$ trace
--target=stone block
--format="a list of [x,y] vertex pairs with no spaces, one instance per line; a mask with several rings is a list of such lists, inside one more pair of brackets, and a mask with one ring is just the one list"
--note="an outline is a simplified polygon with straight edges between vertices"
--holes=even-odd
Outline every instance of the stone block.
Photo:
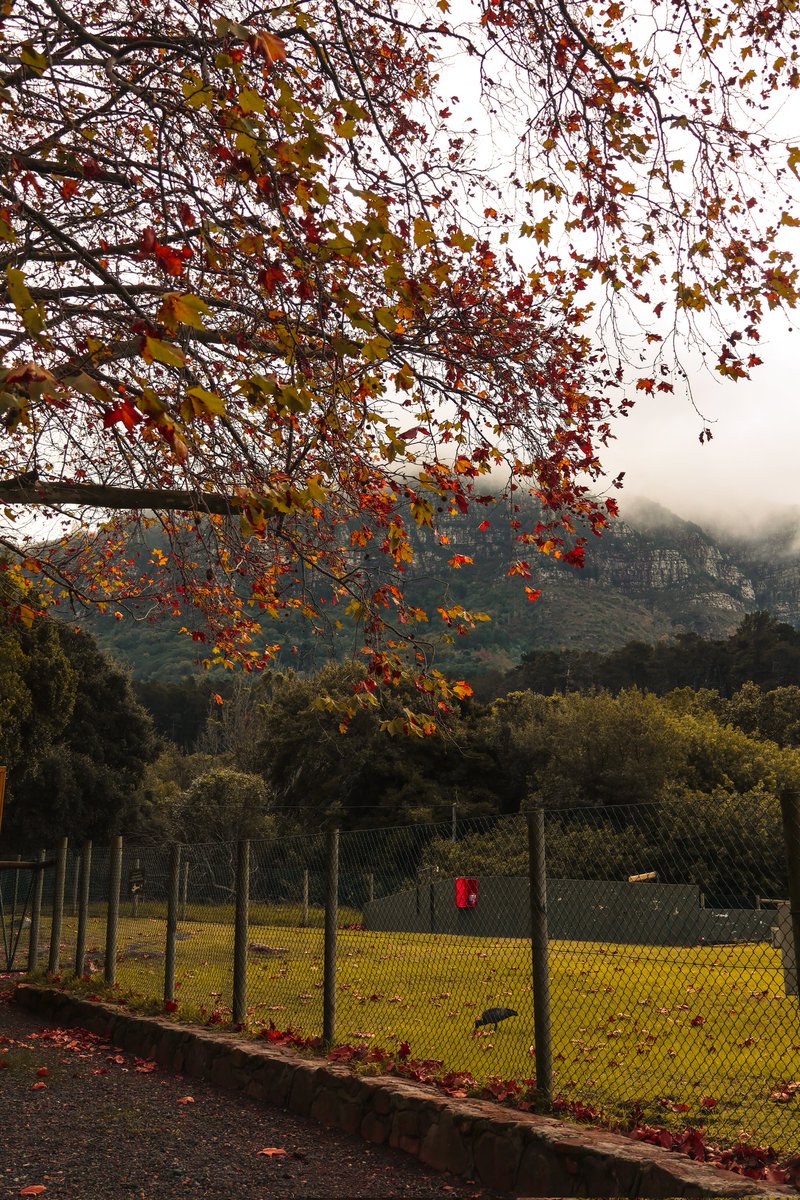
[[310,1116],[324,1125],[331,1128],[341,1128],[340,1114],[342,1099],[340,1093],[333,1087],[318,1089],[313,1099],[310,1110]]
[[314,1088],[314,1068],[304,1064],[298,1064],[294,1071],[288,1098],[288,1106],[291,1111],[299,1115],[308,1115],[312,1103]]
[[367,1111],[361,1122],[360,1133],[366,1140],[375,1144],[382,1144],[387,1140],[389,1133],[389,1125],[386,1117],[378,1114],[373,1111]]
[[395,1113],[394,1112],[391,1129],[391,1139],[398,1139],[401,1137],[411,1137],[418,1138],[420,1131],[419,1114],[412,1109],[406,1109]]
[[345,1132],[351,1134],[355,1134],[359,1132],[363,1116],[363,1105],[357,1100],[342,1097],[340,1108],[340,1123],[339,1127]]
[[[515,1193],[524,1196],[554,1196],[570,1194],[563,1190],[563,1183],[550,1148],[538,1140],[528,1143],[523,1149],[515,1183]],[[595,1195],[603,1195],[602,1190]]]
[[186,1050],[184,1070],[189,1076],[197,1078],[205,1078],[210,1064],[211,1056],[211,1046],[196,1035],[192,1035]]
[[522,1155],[521,1142],[509,1133],[484,1132],[476,1141],[473,1148],[474,1168],[481,1182],[499,1191],[509,1191],[513,1188]]
[[472,1156],[469,1146],[458,1131],[452,1112],[446,1109],[440,1113],[439,1118],[431,1124],[421,1144],[419,1156],[422,1161],[437,1170],[447,1171],[455,1175],[463,1175],[470,1174],[472,1170]]

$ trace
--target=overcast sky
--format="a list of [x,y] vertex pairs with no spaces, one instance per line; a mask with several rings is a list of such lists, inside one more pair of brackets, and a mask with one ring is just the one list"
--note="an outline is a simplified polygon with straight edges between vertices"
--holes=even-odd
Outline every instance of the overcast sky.
[[679,394],[639,399],[631,416],[614,424],[617,439],[603,457],[611,473],[626,471],[623,491],[618,494],[623,511],[626,497],[642,496],[659,502],[686,519],[701,521],[710,517],[747,521],[761,518],[777,507],[800,506],[800,331],[789,332],[786,316],[773,319],[758,351],[765,363],[754,371],[752,381],[720,382],[699,371],[693,378],[695,400],[709,422],[714,439],[702,446],[697,438],[704,425],[687,398]]

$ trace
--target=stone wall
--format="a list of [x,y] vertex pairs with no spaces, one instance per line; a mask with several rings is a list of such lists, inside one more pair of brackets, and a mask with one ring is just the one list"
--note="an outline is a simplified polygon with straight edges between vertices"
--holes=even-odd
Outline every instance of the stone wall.
[[452,1099],[432,1088],[401,1079],[357,1076],[344,1066],[321,1059],[310,1060],[283,1048],[224,1035],[205,1027],[183,1026],[164,1018],[133,1016],[110,1004],[81,1000],[53,988],[20,984],[15,991],[15,1002],[61,1025],[85,1027],[138,1056],[154,1059],[162,1068],[213,1083],[361,1137],[406,1151],[435,1169],[478,1180],[486,1186],[520,1196],[733,1197],[798,1195],[790,1188],[768,1186],[699,1164],[650,1145],[548,1118],[515,1112],[493,1103]]

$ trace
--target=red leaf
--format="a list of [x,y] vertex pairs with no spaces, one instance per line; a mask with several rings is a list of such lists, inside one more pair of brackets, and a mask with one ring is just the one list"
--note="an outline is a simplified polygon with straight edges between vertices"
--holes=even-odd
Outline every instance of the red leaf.
[[79,184],[77,180],[73,179],[66,179],[62,184],[60,189],[62,196],[65,200],[69,200],[78,190]]
[[177,1011],[178,1006],[177,1001],[172,999],[164,1001],[164,1011],[170,1013]]
[[708,1096],[703,1096],[700,1101],[701,1107],[708,1108],[715,1108],[718,1102],[715,1098]]
[[260,1155],[269,1157],[285,1155],[287,1153],[284,1148],[266,1147],[257,1152]]
[[184,274],[184,263],[182,254],[170,247],[156,243],[154,249],[156,260],[158,264],[167,275],[176,277]]
[[142,233],[139,244],[139,249],[142,254],[149,254],[154,250],[156,243],[156,237],[155,230],[151,227],[147,227]]
[[47,1190],[45,1185],[38,1184],[34,1185],[31,1185],[23,1189],[19,1193],[19,1195],[26,1196],[33,1196],[40,1195]]
[[37,1070],[37,1076],[41,1078],[46,1078],[49,1074],[48,1068],[45,1066],[40,1066]]
[[692,1018],[690,1022],[691,1026],[699,1026],[705,1023],[706,1018],[703,1016],[698,1014],[698,1015]]
[[42,1081],[37,1082],[32,1085],[33,1090],[43,1089],[47,1088],[47,1084]]
[[195,1102],[193,1097],[188,1095],[177,1099],[177,1104],[190,1104]]

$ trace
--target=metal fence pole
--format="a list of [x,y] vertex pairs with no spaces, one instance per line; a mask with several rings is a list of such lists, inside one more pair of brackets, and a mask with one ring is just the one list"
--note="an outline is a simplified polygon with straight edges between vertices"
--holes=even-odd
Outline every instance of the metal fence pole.
[[78,897],[78,924],[76,938],[75,961],[75,972],[76,976],[83,976],[84,970],[88,922],[92,845],[91,840],[85,840],[80,855],[80,872],[77,891]]
[[54,975],[58,973],[59,967],[61,934],[62,928],[68,844],[67,838],[63,838],[58,845],[56,856],[56,865],[52,909],[52,918],[48,966],[48,972]]
[[173,844],[170,849],[170,861],[167,904],[164,980],[164,1002],[173,1001],[175,989],[176,935],[177,931],[181,865],[181,848],[179,844]]
[[308,869],[304,869],[303,876],[302,920],[302,927],[307,929],[309,922],[309,874]]
[[181,919],[185,921],[187,916],[188,887],[189,873],[189,861],[187,857],[183,863],[181,890]]
[[535,1054],[537,1090],[549,1100],[552,1096],[553,1078],[550,1011],[545,840],[544,811],[539,807],[527,814],[529,857],[531,939]]
[[[35,970],[38,960],[38,947],[44,880],[44,867],[37,868],[32,905],[29,944],[28,967],[29,972]],[[43,863],[46,858],[46,852],[43,848],[39,854],[39,862]]]
[[326,843],[326,891],[324,933],[323,1040],[325,1047],[333,1046],[335,1033],[336,999],[336,950],[338,907],[339,844],[339,829],[328,829]]
[[795,966],[795,978],[799,978],[800,960],[800,790],[788,789],[780,793],[780,800],[788,878],[791,924]]
[[368,902],[371,903],[374,901],[374,873],[370,872],[368,876]]
[[75,857],[78,860],[73,863],[72,891],[71,902],[71,914],[74,919],[78,914],[80,879],[82,866],[82,851],[78,851]]
[[242,840],[237,843],[236,875],[235,882],[235,919],[234,942],[232,1018],[234,1023],[241,1025],[245,1023],[247,1006],[247,965],[249,905],[250,844],[249,840]]
[[[141,884],[134,883],[131,888],[131,916],[137,919],[139,912],[140,888]],[[137,874],[141,871],[141,860],[137,856],[134,863],[134,869]]]
[[108,891],[108,900],[104,970],[104,981],[111,985],[115,984],[118,932],[123,840],[119,835],[112,838],[110,848]]

